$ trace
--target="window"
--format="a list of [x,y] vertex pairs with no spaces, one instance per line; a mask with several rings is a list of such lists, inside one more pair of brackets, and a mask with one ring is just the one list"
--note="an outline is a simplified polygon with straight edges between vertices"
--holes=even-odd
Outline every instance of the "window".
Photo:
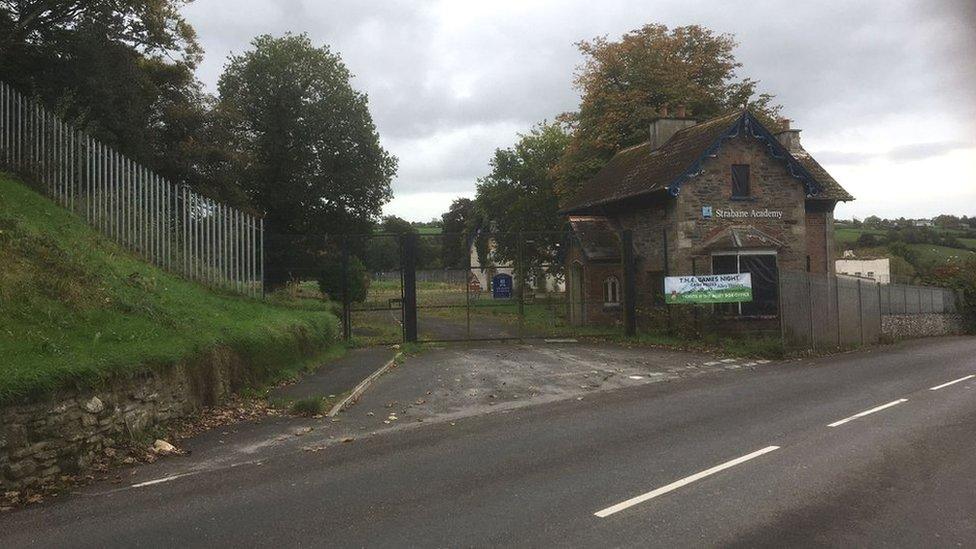
[[870,271],[867,273],[867,277],[871,279],[874,279],[875,277],[875,273]]
[[615,305],[619,304],[620,300],[619,284],[618,279],[614,276],[609,276],[604,283],[604,301],[605,305]]
[[712,257],[712,274],[751,273],[753,296],[753,300],[749,302],[726,304],[720,304],[715,307],[717,311],[729,314],[738,314],[742,316],[769,316],[777,314],[778,308],[778,272],[777,257],[775,252],[735,252],[716,255]]
[[750,172],[749,165],[743,164],[732,165],[732,198],[747,198],[751,196],[750,181]]

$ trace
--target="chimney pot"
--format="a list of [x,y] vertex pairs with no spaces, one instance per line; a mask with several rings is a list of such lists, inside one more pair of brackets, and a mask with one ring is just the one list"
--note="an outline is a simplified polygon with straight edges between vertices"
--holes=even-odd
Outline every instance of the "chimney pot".
[[660,116],[666,119],[669,115],[669,111],[667,105],[663,105],[660,109]]
[[787,118],[783,117],[781,117],[778,121],[780,125],[782,130],[790,130],[791,128],[791,120]]
[[678,118],[685,118],[686,116],[686,109],[685,105],[681,104],[676,107],[676,115],[674,115]]

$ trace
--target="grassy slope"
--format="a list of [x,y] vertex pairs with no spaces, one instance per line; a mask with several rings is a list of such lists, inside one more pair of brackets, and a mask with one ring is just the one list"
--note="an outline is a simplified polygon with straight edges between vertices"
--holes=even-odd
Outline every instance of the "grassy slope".
[[170,364],[216,344],[229,345],[266,373],[307,357],[309,347],[301,348],[297,333],[304,332],[313,349],[326,349],[336,340],[337,320],[325,305],[301,308],[217,293],[181,279],[142,262],[90,229],[83,221],[0,172],[0,378],[0,401],[43,393],[70,384],[95,382],[115,374],[129,373],[148,366]]
[[[970,250],[960,249],[928,244],[908,244],[907,248],[914,250],[922,264],[940,264],[952,259],[964,259],[972,256],[976,249],[976,239],[960,238],[960,242]],[[835,228],[835,237],[839,251],[856,247],[856,242],[862,234],[873,234],[882,238],[887,233],[881,230],[873,229],[845,227]],[[934,230],[952,235],[965,234],[961,231],[957,231],[935,228]]]

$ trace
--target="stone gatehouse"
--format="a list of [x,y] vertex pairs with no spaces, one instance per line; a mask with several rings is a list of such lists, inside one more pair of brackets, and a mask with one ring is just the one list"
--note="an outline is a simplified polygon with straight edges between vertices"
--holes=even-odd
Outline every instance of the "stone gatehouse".
[[662,116],[651,124],[649,141],[618,152],[562,209],[575,236],[566,255],[567,288],[570,296],[572,321],[578,324],[612,322],[621,319],[623,277],[617,233],[632,230],[637,268],[637,301],[639,308],[664,304],[663,280],[666,275],[753,273],[753,302],[716,306],[732,316],[765,317],[776,315],[779,270],[834,272],[833,212],[837,202],[854,200],[800,145],[799,130],[789,128],[788,121],[782,121],[783,129],[774,134],[750,111],[742,111],[699,123],[692,118]]

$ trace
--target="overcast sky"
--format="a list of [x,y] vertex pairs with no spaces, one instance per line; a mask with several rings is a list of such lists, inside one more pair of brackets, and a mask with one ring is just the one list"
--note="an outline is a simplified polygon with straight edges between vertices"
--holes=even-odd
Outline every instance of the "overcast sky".
[[535,123],[576,108],[579,98],[572,86],[573,72],[582,59],[573,43],[605,34],[612,39],[652,21],[673,27],[696,23],[737,37],[741,74],[758,80],[762,91],[772,93],[802,133],[803,144],[858,200],[838,207],[837,216],[927,217],[939,213],[976,215],[976,4],[973,0],[937,1],[686,1],[438,1],[196,0],[184,10],[207,54],[197,74],[211,91],[216,91],[216,82],[228,55],[245,51],[254,35],[307,32],[315,44],[326,44],[341,56],[355,77],[352,85],[369,95],[370,107],[384,146],[399,158],[399,173],[394,182],[395,199],[384,210],[410,220],[427,220],[441,214],[457,196],[473,196],[476,180],[487,173],[493,149],[509,146]]

